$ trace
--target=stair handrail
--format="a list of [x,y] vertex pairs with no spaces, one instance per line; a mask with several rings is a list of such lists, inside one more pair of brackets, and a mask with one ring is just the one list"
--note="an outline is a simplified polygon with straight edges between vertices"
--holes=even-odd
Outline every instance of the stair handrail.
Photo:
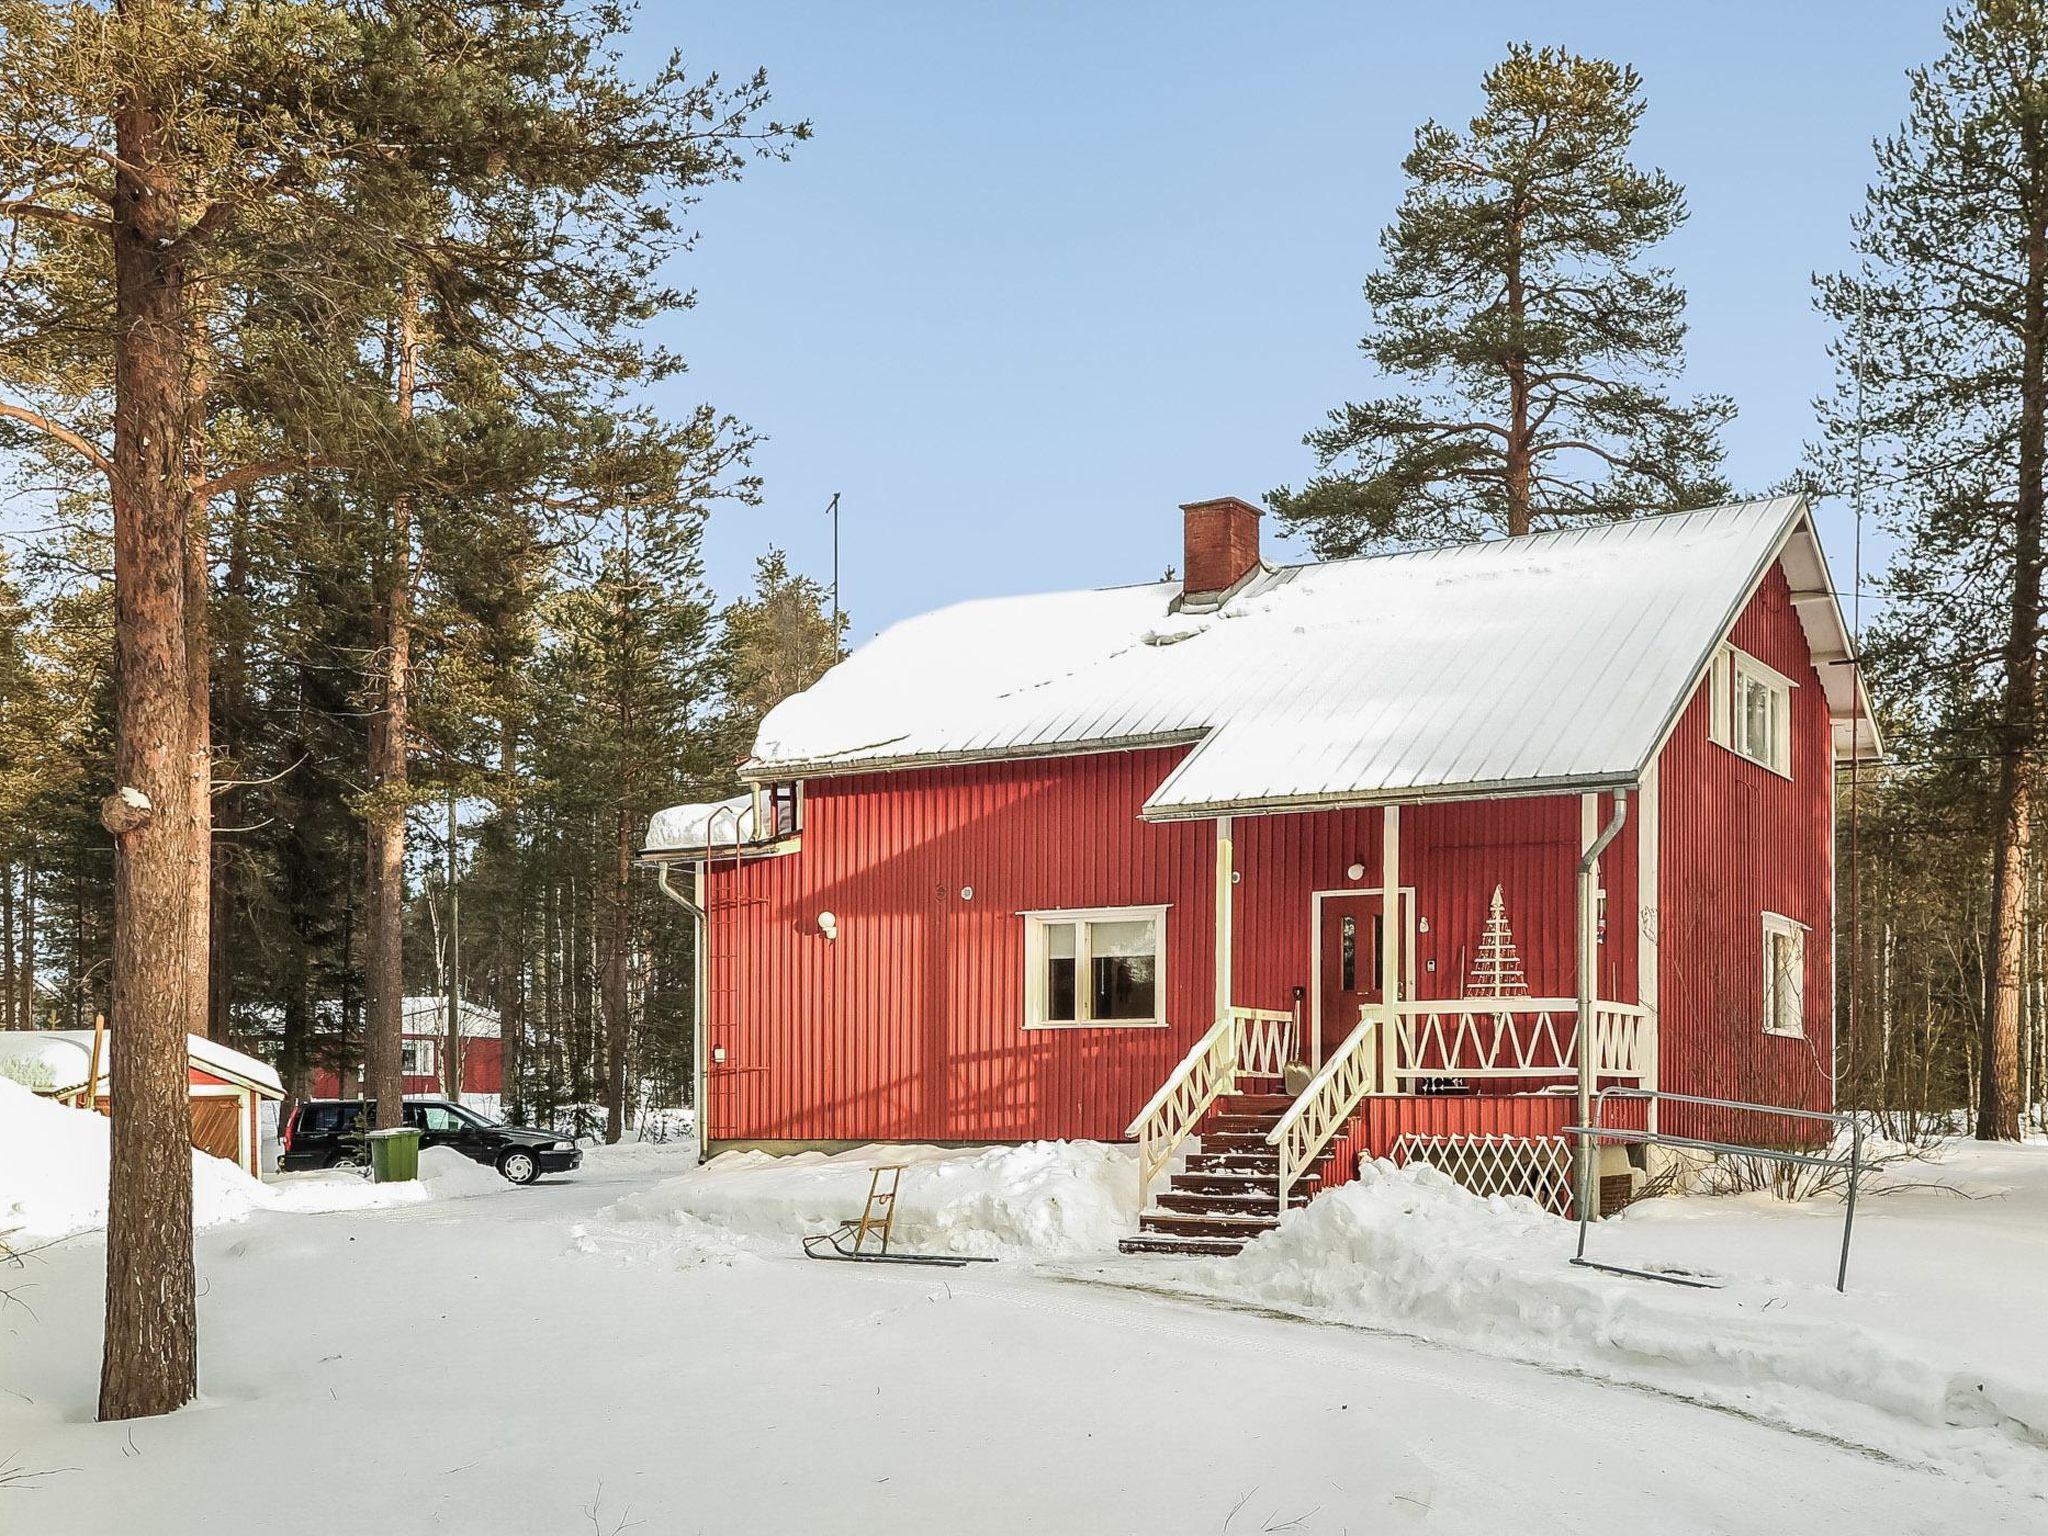
[[1337,1048],[1265,1139],[1278,1150],[1277,1209],[1285,1213],[1293,1187],[1349,1118],[1362,1098],[1380,1089],[1379,1020],[1363,1013],[1359,1024]]
[[1139,1162],[1139,1209],[1147,1209],[1150,1185],[1218,1097],[1234,1088],[1245,1025],[1240,1010],[1230,1009],[1190,1049],[1125,1132],[1137,1141]]

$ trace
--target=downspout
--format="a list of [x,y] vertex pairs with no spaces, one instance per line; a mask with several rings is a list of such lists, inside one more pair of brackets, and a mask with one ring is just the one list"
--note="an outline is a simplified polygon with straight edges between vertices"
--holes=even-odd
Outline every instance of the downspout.
[[[1577,1126],[1589,1126],[1595,1085],[1591,1045],[1596,991],[1595,874],[1599,858],[1620,832],[1627,819],[1628,788],[1616,789],[1612,817],[1582,855],[1577,870],[1577,1026],[1576,1035],[1577,1079]],[[1575,1137],[1574,1155],[1578,1208],[1581,1213],[1592,1211],[1594,1150],[1588,1135]]]
[[706,1072],[704,1050],[706,1008],[705,981],[707,971],[705,948],[710,934],[703,906],[704,866],[700,861],[693,866],[695,898],[685,897],[670,885],[671,862],[663,861],[657,865],[657,884],[664,894],[686,911],[694,925],[692,949],[692,1037],[693,1113],[698,1143],[700,1164],[705,1160],[706,1135]]

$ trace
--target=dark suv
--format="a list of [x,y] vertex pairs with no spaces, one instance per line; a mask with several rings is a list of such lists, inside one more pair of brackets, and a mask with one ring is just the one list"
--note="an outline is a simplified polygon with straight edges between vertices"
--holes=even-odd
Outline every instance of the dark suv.
[[[582,1152],[573,1142],[546,1132],[501,1124],[463,1105],[436,1099],[407,1099],[404,1104],[405,1124],[422,1132],[421,1147],[448,1146],[478,1162],[494,1167],[513,1184],[531,1184],[544,1172],[566,1172],[580,1167]],[[303,1100],[294,1110],[285,1129],[280,1167],[284,1171],[330,1168],[362,1161],[365,1154],[364,1130],[374,1122],[377,1101]]]

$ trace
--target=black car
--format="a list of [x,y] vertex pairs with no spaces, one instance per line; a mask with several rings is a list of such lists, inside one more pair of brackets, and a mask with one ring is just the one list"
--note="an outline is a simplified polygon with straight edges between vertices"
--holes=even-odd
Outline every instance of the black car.
[[[543,1173],[566,1172],[580,1167],[582,1151],[571,1141],[546,1132],[501,1124],[463,1105],[436,1099],[406,1099],[404,1106],[405,1124],[421,1131],[421,1147],[448,1146],[478,1162],[494,1167],[513,1184],[531,1184]],[[375,1122],[376,1100],[304,1100],[294,1110],[285,1129],[280,1167],[284,1171],[330,1168],[363,1161],[365,1154],[365,1130]]]

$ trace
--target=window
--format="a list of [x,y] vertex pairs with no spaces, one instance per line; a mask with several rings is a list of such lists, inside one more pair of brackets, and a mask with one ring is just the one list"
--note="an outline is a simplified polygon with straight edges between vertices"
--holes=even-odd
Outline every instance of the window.
[[1790,718],[1791,680],[1730,645],[1717,650],[1710,672],[1711,715],[1709,733],[1712,740],[1782,776],[1791,777]]
[[469,1128],[468,1122],[458,1113],[449,1107],[438,1105],[428,1105],[423,1107],[424,1130],[438,1134],[450,1134],[460,1132]]
[[1804,1036],[1803,1011],[1806,983],[1804,949],[1806,926],[1774,912],[1763,913],[1763,960],[1762,1013],[1764,1033],[1798,1038]]
[[1102,1025],[1144,1026],[1164,1024],[1165,906],[1023,913],[1026,924],[1026,1028]]
[[777,839],[796,835],[801,829],[801,808],[800,785],[794,781],[769,785],[766,792],[767,821],[764,830],[767,836]]
[[401,1049],[401,1064],[403,1074],[413,1076],[431,1076],[437,1073],[436,1041],[428,1040],[404,1040]]

